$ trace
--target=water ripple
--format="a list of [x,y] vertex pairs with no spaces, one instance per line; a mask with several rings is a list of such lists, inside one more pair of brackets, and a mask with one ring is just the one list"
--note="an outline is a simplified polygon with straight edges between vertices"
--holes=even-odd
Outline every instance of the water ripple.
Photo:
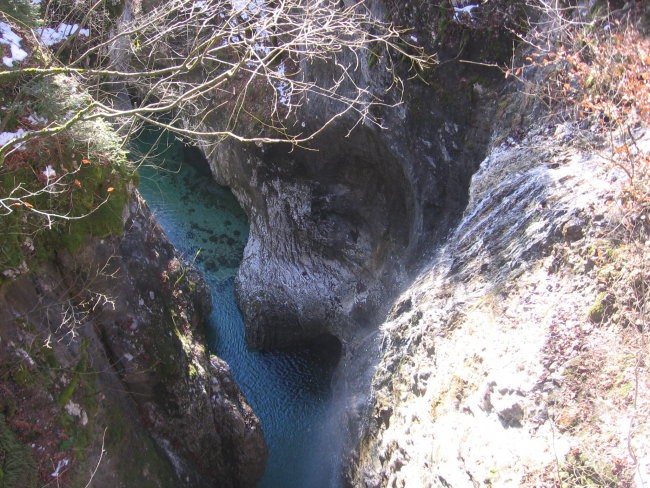
[[[248,234],[247,217],[228,189],[222,188],[187,164],[181,167],[182,147],[168,139],[166,148],[158,149],[156,162],[170,171],[147,166],[140,168],[140,190],[171,242],[190,260],[194,259],[212,288],[213,311],[206,327],[210,349],[229,363],[232,373],[261,422],[270,454],[266,472],[258,487],[265,488],[317,488],[332,485],[322,473],[328,470],[325,465],[334,461],[321,457],[316,460],[312,453],[320,450],[317,444],[330,402],[330,378],[335,365],[316,351],[309,350],[288,354],[256,352],[248,349],[244,339],[244,325],[234,297],[234,276],[241,261]],[[140,148],[144,153],[149,149],[156,134],[141,137]]]

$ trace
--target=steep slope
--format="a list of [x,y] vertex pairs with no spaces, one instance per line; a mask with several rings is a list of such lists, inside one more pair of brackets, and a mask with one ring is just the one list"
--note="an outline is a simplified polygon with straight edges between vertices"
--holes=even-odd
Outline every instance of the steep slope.
[[648,7],[633,1],[602,16],[597,5],[578,2],[574,11],[543,11],[542,20],[503,72],[516,77],[520,92],[505,91],[500,99],[489,153],[472,179],[469,202],[461,221],[395,304],[380,330],[380,360],[372,382],[372,412],[348,475],[352,486],[536,486],[644,486],[648,479],[649,443],[645,421],[650,403],[647,363],[648,263],[648,190],[650,143],[647,125],[649,83],[644,73],[648,64]]
[[[597,305],[600,272],[595,252],[622,217],[604,203],[620,190],[621,174],[611,170],[604,159],[562,144],[561,131],[557,136],[541,134],[527,138],[527,144],[496,146],[473,178],[470,203],[461,224],[414,284],[402,295],[382,328],[382,358],[373,381],[373,414],[361,445],[359,461],[353,476],[355,486],[555,486],[558,474],[564,482],[577,483],[580,475],[601,486],[629,486],[634,466],[632,448],[640,462],[640,477],[647,479],[647,438],[636,426],[647,410],[648,382],[636,369],[640,336],[622,336],[618,327],[602,328],[593,311]],[[639,144],[648,152],[650,137],[640,135]]]
[[[353,73],[354,83],[382,95],[393,80],[384,74],[393,70],[405,79],[404,103],[396,108],[388,107],[399,100],[388,99],[378,114],[386,130],[363,122],[354,130],[357,120],[351,116],[342,116],[305,149],[281,145],[267,146],[228,141],[205,148],[216,181],[231,188],[250,218],[251,232],[237,280],[238,297],[246,322],[249,344],[261,348],[290,347],[331,333],[344,342],[354,343],[357,335],[365,336],[386,311],[385,299],[403,286],[424,248],[444,237],[466,203],[469,180],[486,151],[490,130],[484,123],[497,108],[495,90],[503,80],[499,73],[477,64],[460,64],[453,59],[466,47],[459,37],[440,54],[448,61],[428,72],[411,71],[409,65],[388,54],[359,57],[359,69]],[[335,101],[313,96],[295,117],[308,133],[338,110]],[[304,78],[326,80],[333,78],[327,64],[314,62],[301,66]],[[378,1],[368,5],[379,19],[389,17],[389,7]],[[478,40],[469,58],[478,61],[490,56]],[[221,126],[212,112],[208,118],[186,123]],[[486,35],[494,48],[512,41]],[[430,48],[435,40],[422,36],[422,43]],[[419,20],[423,33],[430,29]],[[409,21],[402,15],[401,23]]]
[[[3,130],[0,141],[0,485],[13,488],[54,484],[65,486],[254,486],[264,470],[266,448],[258,421],[232,377],[227,364],[206,351],[203,323],[211,308],[208,289],[199,273],[183,261],[156,223],[134,188],[136,176],[123,148],[124,141],[107,122],[98,119],[79,121],[80,114],[87,110],[90,99],[79,79],[57,72],[33,74],[52,60],[45,44],[38,44],[33,30],[38,24],[39,7],[29,0],[1,4],[1,45],[7,49],[0,85]],[[11,70],[27,68],[19,75]]]
[[3,420],[20,441],[29,443],[40,480],[57,479],[60,483],[91,482],[98,486],[253,486],[263,470],[266,451],[259,423],[235,383],[225,362],[207,353],[201,324],[210,310],[209,293],[199,275],[179,258],[137,195],[133,196],[127,211],[124,236],[86,242],[74,256],[61,252],[55,261],[39,265],[38,269],[2,286],[0,298],[2,309],[0,355]]

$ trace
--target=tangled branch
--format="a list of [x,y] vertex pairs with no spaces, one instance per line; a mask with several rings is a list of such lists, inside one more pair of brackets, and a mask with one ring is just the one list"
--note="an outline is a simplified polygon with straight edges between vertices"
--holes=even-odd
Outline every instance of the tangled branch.
[[[118,30],[94,41],[84,50],[71,48],[83,41],[82,37],[65,39],[65,47],[75,53],[74,58],[65,63],[53,61],[50,66],[25,66],[0,73],[0,79],[21,76],[51,76],[61,73],[76,77],[89,87],[94,100],[65,120],[44,129],[48,132],[62,130],[72,123],[100,118],[115,120],[126,126],[146,122],[177,132],[187,137],[215,143],[229,137],[242,141],[306,143],[335,120],[349,113],[356,123],[380,124],[371,109],[376,106],[393,104],[357,82],[359,72],[370,54],[386,53],[384,66],[390,78],[387,91],[401,88],[394,57],[411,65],[405,67],[422,70],[434,60],[402,37],[403,31],[372,18],[362,1],[347,7],[331,0],[171,0],[162,2],[148,12],[140,12],[132,1],[133,15],[122,15]],[[331,110],[319,127],[305,130],[296,113],[312,99],[326,99]],[[25,133],[0,149],[0,159],[12,148],[27,139],[48,134]],[[310,78],[308,66],[327,65],[327,76]],[[90,27],[90,12],[97,11],[97,3],[91,3],[77,25]],[[127,90],[131,95],[132,107],[116,103],[116,93]]]

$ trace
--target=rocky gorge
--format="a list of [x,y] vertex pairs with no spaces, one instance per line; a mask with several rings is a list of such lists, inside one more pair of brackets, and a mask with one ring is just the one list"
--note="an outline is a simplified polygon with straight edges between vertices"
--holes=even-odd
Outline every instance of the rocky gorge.
[[[495,65],[515,65],[532,52],[525,48],[513,55],[510,23],[516,18],[516,3],[483,14],[502,25],[498,30],[485,26],[486,17],[465,18],[464,4],[456,6],[452,19],[440,14],[440,6],[414,2],[402,5],[375,2],[370,7],[377,16],[395,16],[402,25],[412,26],[413,39],[437,51],[439,64],[429,73],[422,73],[406,84],[403,105],[381,113],[384,131],[365,126],[347,134],[345,120],[317,139],[316,152],[221,145],[207,155],[216,180],[231,187],[251,218],[251,234],[237,279],[238,298],[246,321],[248,341],[257,347],[283,347],[332,335],[342,342],[343,354],[335,384],[343,403],[334,424],[348,426],[343,452],[352,452],[345,483],[354,486],[557,486],[589,478],[596,486],[640,486],[647,477],[647,443],[640,423],[646,407],[631,407],[631,396],[618,397],[617,388],[634,388],[635,394],[646,397],[647,381],[633,379],[638,363],[603,357],[602,344],[611,344],[613,357],[640,355],[639,337],[623,340],[614,329],[599,329],[597,267],[588,255],[625,215],[607,204],[624,192],[625,175],[612,170],[594,138],[576,121],[556,122],[541,99],[518,93]],[[620,370],[614,391],[598,391],[602,399],[576,400],[576,406],[567,405],[567,395],[581,396],[571,376],[577,368],[609,360]],[[381,91],[380,66],[362,65],[358,81]],[[527,78],[542,84],[552,71],[530,61]],[[619,415],[623,420],[610,430],[598,426],[597,415]],[[640,154],[648,154],[647,135],[642,129],[631,136]],[[583,439],[611,441],[609,449],[589,451]],[[316,102],[300,113],[309,124],[311,113],[328,112]],[[634,305],[645,311],[645,294]],[[589,413],[575,418],[577,408]],[[627,11],[641,7],[628,2]]]
[[[341,354],[332,383],[334,407],[322,421],[328,427],[319,443],[337,452],[335,486],[381,487],[444,486],[641,486],[648,477],[650,446],[642,418],[650,407],[643,333],[647,327],[647,207],[618,206],[630,191],[625,166],[613,164],[598,123],[567,111],[553,114],[546,96],[525,91],[554,77],[559,48],[534,51],[521,22],[534,12],[522,2],[397,2],[378,0],[367,3],[372,15],[409,26],[409,40],[438,56],[434,68],[416,71],[385,54],[361,55],[353,83],[383,94],[392,80],[384,74],[395,69],[404,80],[403,100],[391,93],[375,113],[383,128],[342,115],[306,147],[226,139],[215,145],[199,136],[194,143],[203,151],[215,182],[230,188],[249,218],[250,232],[235,284],[249,346],[264,350],[291,350],[307,345]],[[125,235],[90,242],[74,257],[63,253],[36,275],[19,276],[0,288],[3,312],[1,353],[4,365],[18,360],[21,369],[7,368],[2,377],[4,422],[23,440],[58,431],[51,425],[30,432],[28,393],[45,381],[43,405],[66,410],[77,440],[85,427],[90,456],[77,458],[80,480],[92,474],[95,486],[254,486],[264,470],[266,451],[259,424],[223,361],[206,352],[201,326],[211,306],[201,276],[175,253],[134,191],[124,209]],[[647,159],[650,139],[644,119],[615,134],[619,153]],[[336,101],[313,98],[295,111],[296,123],[309,131],[337,110]],[[183,116],[184,128],[220,126],[223,114],[199,111],[199,116]],[[103,426],[109,434],[128,418],[127,441],[104,452]],[[648,10],[639,2],[628,2],[619,9],[634,13],[635,25],[647,24]],[[325,63],[302,64],[306,79],[332,76]],[[40,442],[54,461],[72,460],[67,450]],[[578,2],[577,7],[594,16],[598,2]],[[52,336],[55,354],[33,346]],[[128,459],[132,449],[142,450],[145,461]],[[84,307],[82,319],[69,322],[68,315]],[[62,375],[41,372],[49,361]],[[620,288],[634,294],[634,300],[618,298]],[[130,104],[145,98],[129,92]],[[543,51],[548,63],[533,61]]]
[[[35,467],[43,476],[68,483],[90,479],[94,486],[209,486],[251,486],[263,471],[266,449],[257,418],[246,403],[225,362],[207,352],[202,326],[211,306],[208,291],[201,276],[181,260],[151,216],[143,200],[135,194],[126,210],[125,236],[88,243],[75,257],[63,255],[37,276],[24,276],[2,289],[2,341],[3,375],[2,407],[9,426],[31,439],[44,461]],[[18,478],[19,486],[29,486],[26,479]],[[11,470],[3,469],[6,477],[12,475]],[[17,360],[19,368],[11,367]]]

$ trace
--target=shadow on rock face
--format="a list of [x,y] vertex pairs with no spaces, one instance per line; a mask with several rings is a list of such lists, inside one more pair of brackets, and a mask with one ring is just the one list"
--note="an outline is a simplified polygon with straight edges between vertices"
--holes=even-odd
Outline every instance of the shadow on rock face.
[[247,339],[252,346],[268,349],[295,345],[327,332],[346,338],[354,323],[369,323],[383,296],[395,283],[395,274],[399,275],[399,257],[409,247],[414,208],[411,189],[400,160],[375,133],[362,130],[351,140],[333,131],[320,141],[319,151],[289,151],[277,145],[264,153],[254,171],[255,190],[261,194],[265,205],[250,212],[251,232],[238,278],[237,291],[248,328]]

